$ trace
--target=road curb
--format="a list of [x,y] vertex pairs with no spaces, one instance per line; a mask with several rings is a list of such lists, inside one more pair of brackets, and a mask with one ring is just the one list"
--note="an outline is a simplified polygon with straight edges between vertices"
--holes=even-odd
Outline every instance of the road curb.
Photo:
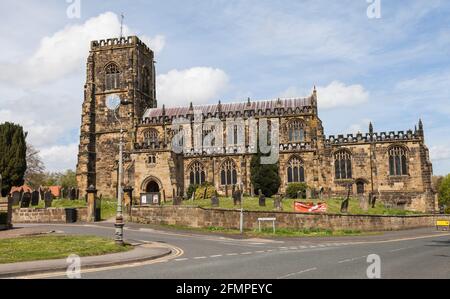
[[[104,262],[98,263],[93,263],[82,266],[81,270],[96,269],[116,266],[120,266],[138,263],[141,263],[158,259],[171,255],[173,251],[168,248],[161,248],[166,250],[166,252],[159,254],[154,255],[140,258],[127,259],[119,261]],[[6,272],[0,273],[0,279],[15,278],[24,276],[28,276],[40,274],[46,274],[62,272],[67,272],[67,265],[63,266],[59,266],[50,268],[44,268],[29,270],[22,270]],[[40,262],[45,262],[44,260]]]

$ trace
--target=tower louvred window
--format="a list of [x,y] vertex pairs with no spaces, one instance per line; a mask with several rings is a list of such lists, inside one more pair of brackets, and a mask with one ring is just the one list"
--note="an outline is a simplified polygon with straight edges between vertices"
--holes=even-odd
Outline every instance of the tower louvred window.
[[106,80],[105,84],[106,90],[113,90],[120,89],[120,71],[118,66],[114,63],[109,63],[111,64],[108,64],[105,71],[106,75]]

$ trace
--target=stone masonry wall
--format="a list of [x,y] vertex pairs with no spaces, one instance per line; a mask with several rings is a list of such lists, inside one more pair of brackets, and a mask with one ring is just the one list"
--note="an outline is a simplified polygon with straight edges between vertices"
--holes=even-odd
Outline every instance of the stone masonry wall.
[[[50,208],[48,209],[14,209],[12,219],[13,223],[66,223],[66,213],[64,208]],[[77,208],[77,222],[87,222],[87,208]]]
[[[258,228],[257,218],[275,217],[277,220],[277,228],[306,229],[314,228],[319,229],[345,230],[364,231],[385,231],[400,230],[435,226],[437,219],[450,220],[450,216],[431,215],[409,216],[386,216],[352,215],[322,214],[303,214],[283,212],[252,212],[248,211],[244,213],[244,225],[245,229],[254,229]],[[135,207],[132,212],[132,221],[147,224],[156,224],[185,226],[195,228],[219,227],[227,229],[238,229],[239,225],[240,215],[239,211],[219,209],[207,209],[192,207]]]

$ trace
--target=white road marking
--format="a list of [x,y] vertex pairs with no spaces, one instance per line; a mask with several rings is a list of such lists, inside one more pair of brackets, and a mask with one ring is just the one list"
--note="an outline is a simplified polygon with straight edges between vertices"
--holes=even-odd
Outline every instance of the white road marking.
[[316,268],[311,268],[306,270],[305,270],[294,273],[293,273],[276,278],[279,279],[284,279],[294,276],[302,274],[309,272],[315,271],[318,269]]
[[197,257],[193,258],[196,260],[204,259],[208,258],[205,256],[201,256],[203,257]]
[[404,247],[406,248],[401,248],[393,250],[388,251],[392,253],[393,253],[409,249],[412,247]]
[[178,262],[190,260],[187,258],[181,258],[180,259],[176,259],[174,260]]
[[216,258],[224,256],[222,255],[214,255],[210,256],[210,258]]
[[254,253],[265,253],[265,251],[257,251]]
[[251,252],[243,252],[245,253],[241,253],[241,255],[250,255],[253,253]]
[[231,254],[227,254],[227,256],[236,256],[239,254],[235,253],[229,253]]
[[366,259],[367,257],[368,256],[364,256],[360,257],[348,259],[343,260],[338,262],[338,264],[346,263],[355,261],[363,259]]

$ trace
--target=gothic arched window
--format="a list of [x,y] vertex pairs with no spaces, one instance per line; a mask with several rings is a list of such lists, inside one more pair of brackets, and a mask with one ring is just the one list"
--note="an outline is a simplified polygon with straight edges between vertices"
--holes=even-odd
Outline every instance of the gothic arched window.
[[289,141],[292,142],[304,142],[305,140],[305,133],[304,124],[302,121],[298,120],[293,120],[295,121],[290,122],[288,126],[288,133]]
[[144,137],[145,143],[149,145],[153,144],[157,144],[159,141],[159,135],[158,131],[154,129],[151,129],[144,132]]
[[389,151],[389,163],[390,175],[393,176],[399,176],[408,175],[407,151],[404,147],[400,146],[394,146],[396,147],[392,147]]
[[340,150],[334,154],[335,162],[335,180],[351,179],[352,177],[352,158],[351,153],[346,150]]
[[190,179],[190,184],[193,185],[200,185],[206,182],[206,174],[205,169],[202,163],[198,162],[194,162],[189,169]]
[[305,171],[303,163],[303,161],[297,157],[294,157],[288,162],[287,167],[287,171],[288,183],[296,183],[305,182]]
[[113,90],[120,89],[120,71],[118,66],[114,63],[111,63],[106,66],[105,71],[106,75],[105,82],[105,89],[108,90]]
[[142,75],[142,89],[143,93],[150,94],[150,73],[148,68],[146,67],[144,67]]
[[231,185],[237,185],[237,171],[236,164],[231,160],[227,160],[222,164],[220,174],[221,172],[221,184],[222,186]]

